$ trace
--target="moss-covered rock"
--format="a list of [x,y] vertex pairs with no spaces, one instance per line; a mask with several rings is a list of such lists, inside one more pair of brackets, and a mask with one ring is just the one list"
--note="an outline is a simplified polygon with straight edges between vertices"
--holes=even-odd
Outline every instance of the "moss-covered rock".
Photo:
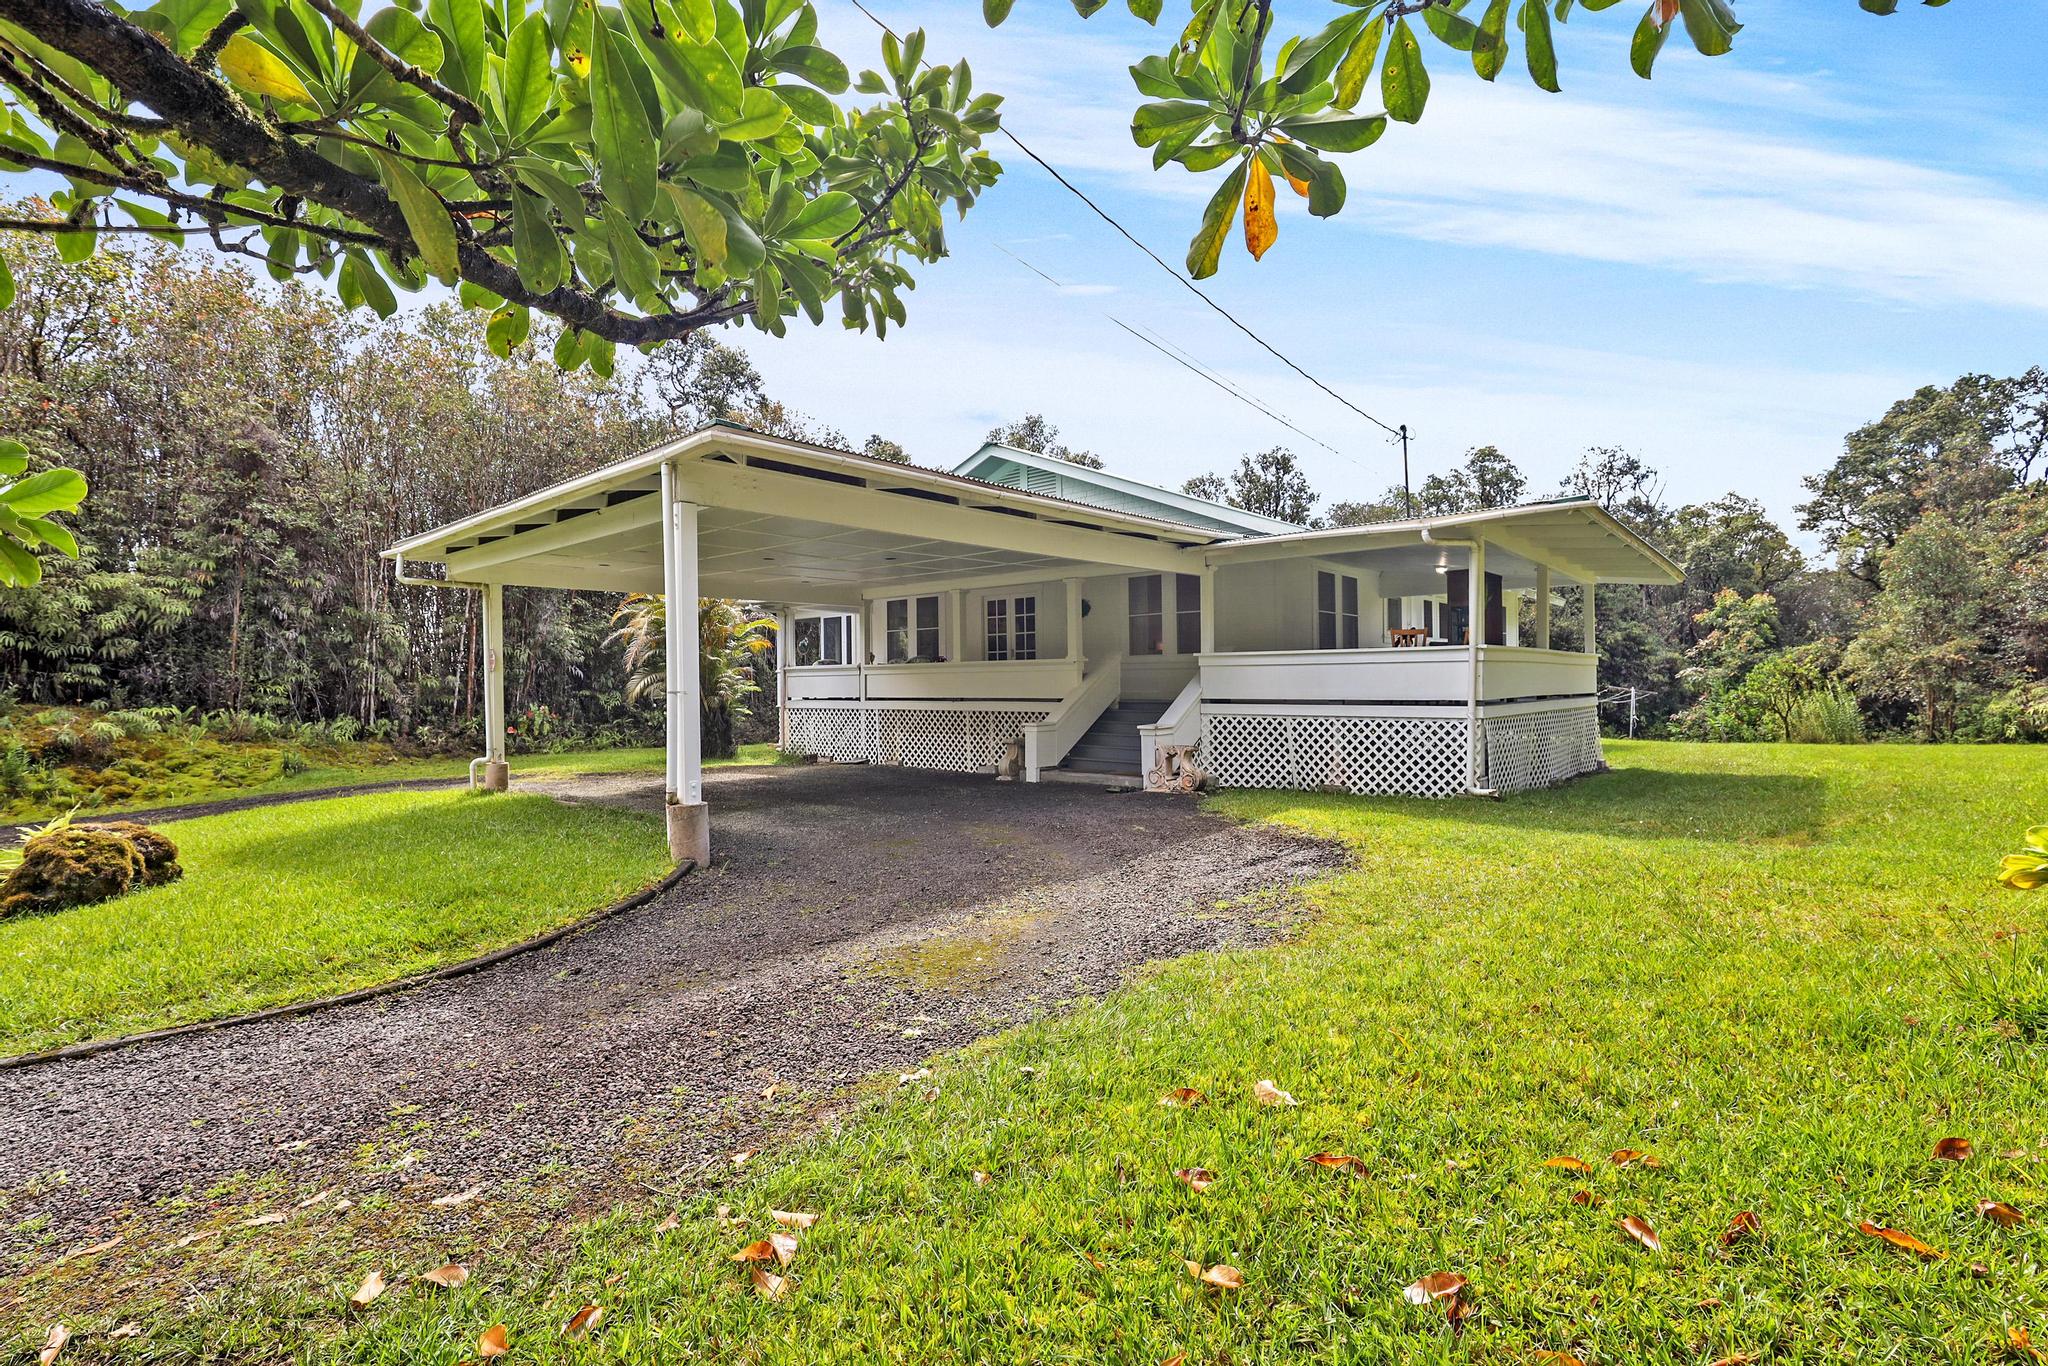
[[138,886],[157,886],[178,880],[183,873],[175,843],[163,832],[135,822],[125,821],[96,821],[85,827],[117,834],[126,838],[134,845],[142,863]]
[[0,917],[57,911],[114,898],[142,883],[144,860],[134,841],[122,834],[88,826],[72,826],[40,834],[24,845],[22,862],[0,884]]

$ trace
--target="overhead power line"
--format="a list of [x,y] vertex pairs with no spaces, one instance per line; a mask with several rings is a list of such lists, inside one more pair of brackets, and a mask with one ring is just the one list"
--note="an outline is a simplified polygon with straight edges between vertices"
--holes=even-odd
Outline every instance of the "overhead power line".
[[[1057,182],[1170,277],[1291,370],[1342,405],[1403,444],[1404,483],[1409,433],[1405,424],[1392,425],[1367,412],[1287,356],[1201,289],[1194,281],[1168,263],[1075,184],[1016,135],[1006,118],[999,129],[1006,138]],[[901,41],[900,36],[860,0],[848,0],[856,9],[882,30]]]

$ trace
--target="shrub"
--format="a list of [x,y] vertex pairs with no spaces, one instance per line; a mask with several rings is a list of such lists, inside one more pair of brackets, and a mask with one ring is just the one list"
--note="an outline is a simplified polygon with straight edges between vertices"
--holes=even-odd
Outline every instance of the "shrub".
[[299,749],[285,748],[280,755],[280,771],[283,775],[290,776],[305,772],[312,766],[310,761]]
[[334,742],[344,744],[352,742],[359,737],[361,730],[360,723],[353,717],[341,717],[334,720],[327,727],[328,735]]
[[27,790],[30,773],[34,765],[25,747],[18,743],[9,745],[0,756],[0,793],[10,797],[22,795]]
[[134,842],[121,834],[85,827],[66,827],[33,837],[23,848],[21,861],[0,885],[0,917],[52,912],[102,901],[128,892],[143,875],[143,859]]
[[166,834],[145,825],[130,821],[110,820],[95,823],[79,828],[117,835],[126,839],[133,845],[140,860],[139,885],[156,886],[178,880],[183,874],[176,845]]
[[122,738],[137,739],[155,735],[162,730],[159,721],[145,711],[131,710],[109,712],[104,722],[117,728]]
[[1845,744],[1862,742],[1866,737],[1861,710],[1853,694],[1841,683],[1830,683],[1797,699],[1787,719],[1787,738],[1795,742]]

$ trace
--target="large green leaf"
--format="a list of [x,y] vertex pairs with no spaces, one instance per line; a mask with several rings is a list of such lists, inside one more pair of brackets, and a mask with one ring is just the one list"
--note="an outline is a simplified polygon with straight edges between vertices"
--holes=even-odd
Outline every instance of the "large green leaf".
[[618,205],[609,203],[604,207],[604,221],[616,281],[626,295],[650,311],[659,300],[658,265],[653,251],[640,237],[636,229],[637,218],[629,217]]
[[1288,52],[1280,70],[1280,88],[1291,94],[1299,94],[1328,79],[1370,19],[1369,12],[1362,9],[1341,15],[1316,33],[1300,40]]
[[795,75],[825,91],[836,94],[846,92],[850,83],[850,75],[844,62],[834,54],[824,48],[806,45],[794,45],[782,49],[769,59],[768,66],[772,69]]
[[852,195],[832,190],[807,203],[781,230],[778,236],[791,240],[812,240],[829,242],[852,230],[860,220],[861,212],[859,204]]
[[1524,0],[1520,13],[1527,65],[1532,79],[1540,88],[1553,93],[1560,91],[1549,9],[1541,0]]
[[1335,90],[1333,104],[1340,109],[1349,110],[1356,107],[1376,62],[1385,31],[1384,16],[1376,16],[1360,33],[1340,62],[1334,74]]
[[482,0],[427,0],[428,21],[440,33],[445,51],[439,74],[440,79],[454,90],[476,101],[483,98],[489,51],[486,40]]
[[548,220],[545,205],[539,197],[515,184],[512,188],[514,249],[516,265],[523,285],[536,293],[545,294],[560,286],[564,280],[565,264],[561,243]]
[[1669,35],[1670,25],[1659,21],[1660,0],[1650,0],[1650,4],[1632,36],[1630,54],[1631,67],[1642,79],[1650,79],[1655,61]]
[[88,486],[84,477],[78,470],[60,467],[40,472],[0,490],[0,504],[18,516],[25,518],[75,510],[87,496]]
[[985,21],[989,27],[998,26],[1005,20],[1013,7],[1014,0],[982,0]]
[[789,120],[789,107],[772,91],[763,87],[750,87],[743,92],[737,117],[720,124],[718,130],[722,139],[738,142],[758,141],[773,137]]
[[645,219],[653,206],[656,190],[656,138],[644,105],[616,49],[617,37],[602,19],[592,25],[590,85],[593,136],[599,164],[600,185],[608,202],[636,224]]
[[367,306],[381,318],[389,318],[396,310],[395,294],[370,260],[359,252],[351,250],[342,261],[338,285],[345,303]]
[[1382,93],[1387,114],[1393,119],[1412,124],[1420,120],[1427,101],[1430,85],[1417,38],[1404,17],[1396,23],[1389,45],[1382,76]]
[[727,258],[727,229],[725,217],[711,200],[699,192],[679,183],[667,182],[663,188],[677,208],[687,241],[699,259],[714,266],[723,267]]
[[454,284],[459,275],[457,244],[453,223],[444,204],[401,159],[381,148],[372,148],[370,153],[376,160],[382,182],[395,198],[418,248],[420,259],[430,274],[445,284]]
[[1176,132],[1185,131],[1189,140],[1217,114],[1211,105],[1181,100],[1168,100],[1146,103],[1135,111],[1131,126],[1133,138],[1139,146],[1153,146]]
[[652,58],[654,72],[688,106],[700,110],[711,122],[723,123],[739,117],[743,90],[741,71],[722,42],[694,43],[677,31],[664,40],[643,37],[642,45]]
[[1291,182],[1305,182],[1308,187],[1308,206],[1310,214],[1317,217],[1330,217],[1341,210],[1346,196],[1346,187],[1340,169],[1332,162],[1318,156],[1307,148],[1293,143],[1275,145],[1274,150]]
[[1474,71],[1484,80],[1493,81],[1503,68],[1507,52],[1506,29],[1510,0],[1491,0],[1481,20],[1480,28],[1489,41],[1473,45],[1472,56]]
[[38,559],[10,538],[0,534],[0,587],[32,587],[41,581],[42,569]]
[[4,253],[0,253],[0,309],[10,308],[15,296],[15,283]]
[[1377,141],[1389,122],[1385,116],[1360,116],[1339,111],[1326,111],[1322,114],[1301,116],[1281,121],[1279,127],[1290,138],[1325,151],[1348,152],[1360,150]]
[[1213,195],[1205,209],[1201,226],[1191,242],[1185,264],[1191,276],[1199,280],[1213,275],[1217,269],[1223,244],[1228,235],[1236,208],[1242,196],[1248,172],[1249,159],[1243,159]]
[[508,134],[516,141],[548,110],[552,81],[552,50],[547,26],[543,15],[531,14],[515,26],[507,43],[505,60],[500,71],[503,114]]
[[1742,27],[1735,20],[1732,10],[1718,0],[1680,0],[1680,11],[1689,35],[1697,51],[1707,56],[1724,55],[1732,49],[1734,34]]

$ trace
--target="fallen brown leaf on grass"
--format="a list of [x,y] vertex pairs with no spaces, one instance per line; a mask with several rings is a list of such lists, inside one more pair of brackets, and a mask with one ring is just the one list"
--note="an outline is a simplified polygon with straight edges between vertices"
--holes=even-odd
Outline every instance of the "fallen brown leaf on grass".
[[1337,1170],[1347,1170],[1358,1176],[1365,1176],[1369,1171],[1364,1159],[1352,1155],[1323,1152],[1311,1155],[1306,1160],[1323,1168]]
[[1205,1191],[1216,1179],[1213,1172],[1204,1167],[1179,1168],[1174,1171],[1174,1177],[1198,1193]]
[[655,1226],[654,1231],[657,1235],[664,1234],[675,1230],[680,1227],[681,1222],[678,1215],[671,1213]]
[[1107,1271],[1107,1265],[1086,1250],[1078,1250],[1078,1254],[1094,1268],[1099,1271]]
[[1859,1231],[1870,1237],[1878,1239],[1915,1254],[1926,1260],[1945,1260],[1946,1254],[1926,1244],[1912,1235],[1901,1230],[1876,1225],[1868,1221],[1859,1223]]
[[1741,1352],[1719,1358],[1710,1364],[1710,1366],[1752,1366],[1759,1359],[1754,1353],[1746,1352]]
[[143,1333],[142,1325],[137,1321],[127,1321],[109,1332],[108,1337],[113,1340],[123,1340],[138,1337]]
[[1590,1207],[1600,1204],[1602,1199],[1589,1189],[1582,1188],[1574,1192],[1571,1198],[1572,1204]]
[[1617,1221],[1617,1227],[1629,1237],[1651,1251],[1661,1251],[1661,1243],[1653,1228],[1642,1218],[1631,1215]]
[[1455,1329],[1460,1328],[1464,1321],[1478,1312],[1475,1305],[1459,1296],[1453,1295],[1445,1304],[1446,1321]]
[[977,1186],[986,1186],[992,1179],[989,1172],[977,1170],[971,1173],[971,1181]]
[[604,1308],[594,1303],[586,1303],[566,1321],[562,1331],[564,1336],[574,1339],[582,1339],[598,1326],[604,1315]]
[[1182,1086],[1169,1091],[1160,1097],[1159,1105],[1170,1108],[1192,1108],[1201,1104],[1206,1100],[1205,1094],[1199,1090],[1191,1087]]
[[1762,1237],[1762,1228],[1760,1217],[1753,1211],[1745,1210],[1738,1213],[1721,1236],[1720,1240],[1722,1247],[1731,1247],[1746,1239]]
[[1458,1295],[1469,1283],[1462,1274],[1447,1272],[1432,1272],[1421,1277],[1403,1290],[1403,1298],[1410,1304],[1425,1305],[1437,1300]]
[[1580,1357],[1562,1351],[1546,1351],[1538,1354],[1534,1359],[1536,1366],[1586,1366]]
[[1976,1203],[1976,1211],[1980,1216],[1990,1220],[2003,1228],[2012,1228],[2027,1222],[2026,1216],[2008,1204],[1984,1198]]
[[1183,1366],[1188,1356],[1184,1351],[1162,1360],[1158,1366]]
[[2037,1362],[2045,1359],[2042,1350],[2032,1345],[2030,1332],[2026,1327],[2014,1326],[2007,1329],[2006,1346],[2013,1355]]
[[1243,1273],[1226,1263],[1205,1267],[1198,1261],[1186,1260],[1185,1265],[1191,1277],[1210,1288],[1222,1290],[1235,1290],[1243,1287]]
[[1558,1155],[1546,1159],[1542,1166],[1548,1169],[1556,1169],[1579,1173],[1588,1172],[1592,1170],[1589,1164],[1574,1156],[1568,1155]]
[[769,1235],[768,1241],[779,1264],[786,1267],[793,1259],[798,1249],[798,1241],[793,1235],[777,1231]]
[[57,1260],[58,1265],[77,1258],[96,1255],[110,1250],[124,1242],[124,1235],[117,1234],[101,1242],[78,1248],[61,1255]]
[[749,1244],[730,1256],[729,1260],[742,1263],[771,1261],[776,1259],[776,1251],[772,1243],[766,1239],[760,1239]]
[[784,1226],[800,1230],[808,1230],[816,1224],[820,1216],[816,1213],[795,1211],[771,1210],[771,1217],[775,1222]]
[[927,1067],[921,1067],[910,1072],[899,1074],[899,1086],[907,1086],[914,1082],[928,1078],[932,1075],[931,1069]]
[[480,1335],[477,1344],[477,1355],[481,1358],[493,1358],[505,1355],[509,1352],[507,1325],[499,1323],[486,1328]]
[[318,1192],[298,1202],[294,1208],[300,1210],[309,1209],[324,1203],[332,1197],[334,1193],[330,1188]]
[[751,1277],[754,1288],[762,1297],[772,1301],[782,1299],[786,1294],[789,1284],[788,1278],[768,1272],[765,1268],[756,1266],[752,1271]]
[[1299,1104],[1291,1094],[1281,1089],[1270,1079],[1261,1079],[1255,1083],[1253,1090],[1255,1098],[1262,1104],[1270,1106],[1289,1107]]
[[742,1167],[759,1151],[756,1147],[732,1152],[730,1159],[732,1166],[736,1168]]
[[39,1355],[40,1366],[51,1366],[63,1349],[70,1337],[69,1331],[61,1322],[52,1324],[47,1333],[44,1345]]
[[273,1226],[284,1223],[289,1218],[288,1214],[279,1212],[256,1216],[242,1221],[241,1227],[252,1228]]
[[1968,1269],[1969,1274],[1975,1278],[1982,1279],[1988,1277],[1990,1273],[1989,1267],[1981,1263],[1972,1263]]
[[201,1230],[186,1235],[177,1240],[173,1247],[182,1249],[208,1236],[214,1230]]
[[362,1310],[382,1295],[387,1287],[387,1282],[381,1271],[372,1270],[364,1278],[356,1290],[349,1298],[347,1302],[352,1310]]
[[1651,1169],[1658,1169],[1662,1167],[1661,1161],[1652,1153],[1629,1149],[1621,1149],[1611,1154],[1609,1160],[1613,1165],[1625,1167],[1632,1165],[1638,1165]]
[[1960,1137],[1944,1137],[1937,1142],[1932,1156],[1937,1160],[1956,1162],[1967,1161],[1974,1156],[1974,1148],[1968,1139]]
[[466,1282],[470,1273],[464,1265],[449,1263],[423,1274],[421,1279],[439,1287],[452,1289],[460,1286]]
[[429,1202],[436,1207],[448,1208],[460,1206],[476,1199],[484,1192],[485,1186],[479,1185],[466,1190],[438,1197]]

